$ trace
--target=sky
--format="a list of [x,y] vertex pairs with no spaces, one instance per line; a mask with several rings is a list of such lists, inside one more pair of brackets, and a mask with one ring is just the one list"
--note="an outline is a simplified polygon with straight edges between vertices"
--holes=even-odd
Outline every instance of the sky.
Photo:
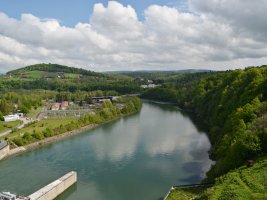
[[267,64],[267,0],[261,0],[254,1],[248,0],[144,0],[140,1],[132,0],[105,1],[97,0],[0,0],[0,72],[6,72],[12,69],[38,63],[55,63],[79,67],[96,71],[131,70],[163,70],[202,69],[225,70]]

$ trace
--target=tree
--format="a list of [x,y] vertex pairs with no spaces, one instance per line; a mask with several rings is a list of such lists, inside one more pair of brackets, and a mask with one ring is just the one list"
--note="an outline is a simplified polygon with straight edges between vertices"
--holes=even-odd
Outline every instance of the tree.
[[3,121],[4,121],[4,118],[2,112],[0,112],[0,120]]

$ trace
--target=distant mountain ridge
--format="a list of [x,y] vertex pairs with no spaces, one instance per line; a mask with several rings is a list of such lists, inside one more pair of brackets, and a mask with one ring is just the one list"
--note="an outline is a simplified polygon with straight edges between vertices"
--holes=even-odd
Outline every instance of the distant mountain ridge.
[[143,70],[129,71],[125,70],[119,71],[104,71],[101,73],[110,74],[126,74],[143,73],[170,73],[175,72],[186,73],[190,73],[207,72],[212,72],[215,70],[201,69],[185,69],[181,70]]

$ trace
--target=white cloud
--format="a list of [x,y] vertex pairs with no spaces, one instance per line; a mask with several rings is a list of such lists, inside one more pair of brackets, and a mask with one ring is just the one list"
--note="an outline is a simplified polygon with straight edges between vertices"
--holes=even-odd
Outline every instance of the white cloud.
[[79,23],[74,27],[67,27],[62,25],[56,19],[41,19],[31,14],[22,14],[20,19],[14,19],[0,12],[0,71],[6,71],[19,66],[43,62],[56,63],[82,67],[98,71],[105,70],[168,69],[197,68],[228,69],[230,65],[234,67],[265,64],[267,60],[267,11],[267,2],[263,0],[254,1],[244,0],[188,0],[185,4],[190,12],[180,11],[174,7],[151,5],[144,11],[145,21],[140,21],[133,7],[123,5],[115,1],[109,1],[107,8],[102,4],[95,4],[92,15],[88,23]]

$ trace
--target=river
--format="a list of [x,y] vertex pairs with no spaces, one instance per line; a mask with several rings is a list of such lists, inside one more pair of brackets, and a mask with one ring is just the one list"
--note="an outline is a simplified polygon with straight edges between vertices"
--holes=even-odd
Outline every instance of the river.
[[172,185],[197,183],[205,177],[205,173],[210,168],[211,162],[208,156],[208,151],[210,147],[210,143],[206,134],[195,126],[191,119],[186,115],[181,113],[177,107],[171,105],[148,102],[144,101],[141,112],[115,121],[104,125],[76,136],[68,138],[53,144],[13,157],[7,159],[0,162],[0,191],[10,191],[19,194],[28,195],[72,170],[78,171],[78,183],[57,199],[59,200],[157,200],[163,197]]

